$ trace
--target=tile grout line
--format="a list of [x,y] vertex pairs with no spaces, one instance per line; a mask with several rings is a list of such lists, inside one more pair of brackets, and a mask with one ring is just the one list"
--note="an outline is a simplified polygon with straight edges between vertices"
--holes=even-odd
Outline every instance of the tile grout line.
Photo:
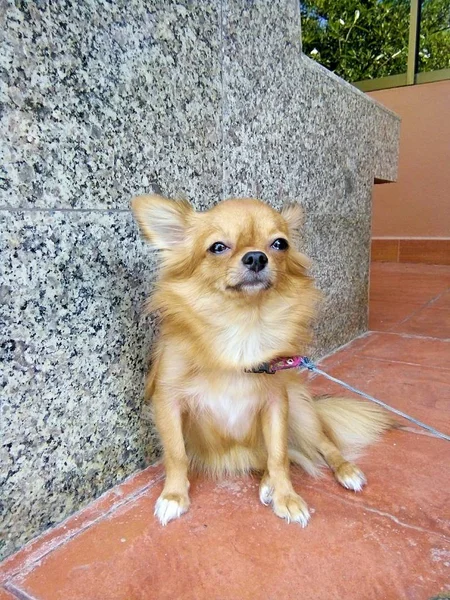
[[[112,506],[108,510],[74,531],[70,532],[67,536],[63,537],[53,546],[41,554],[37,553],[37,556],[32,556],[27,560],[24,561],[24,565],[20,565],[7,576],[6,581],[2,585],[6,586],[12,584],[14,579],[20,576],[24,576],[31,572],[35,567],[37,562],[39,562],[70,541],[86,531],[96,524],[112,515],[117,510],[126,506],[131,502],[137,500],[162,480],[164,479],[165,474],[161,473],[149,483]],[[70,515],[69,519],[75,515]]]
[[403,426],[398,430],[416,435],[420,435],[428,437],[435,439],[438,439],[435,435],[430,432],[412,427],[407,426]]
[[[386,518],[405,528],[411,529],[441,538],[447,542],[450,542],[450,537],[442,533],[437,532],[415,525],[402,521],[395,516],[387,512],[365,505],[366,504],[355,503],[340,496],[326,491],[320,490],[320,493],[349,506],[370,512]],[[314,486],[308,484],[302,487],[312,490],[317,490]]]
[[[339,361],[330,365],[327,369],[327,371],[331,371],[338,367],[342,366],[349,361],[356,357],[366,360],[374,360],[382,362],[388,362],[396,364],[400,364],[419,367],[423,367],[423,365],[393,359],[375,357],[362,354],[364,350],[372,340],[373,338],[370,334],[389,334],[393,336],[403,337],[417,339],[417,338],[422,339],[423,338],[435,341],[444,342],[448,342],[450,340],[439,338],[435,338],[428,336],[422,336],[398,333],[394,332],[376,331],[371,330],[365,333],[339,348],[334,352],[327,355],[319,360],[318,363],[319,367],[323,360],[327,359],[340,352],[356,340],[367,338],[366,344],[364,344],[353,353]],[[450,368],[440,367],[433,365],[433,368],[444,371],[450,370]],[[318,377],[318,374],[314,373],[313,372],[308,381],[312,381]]]
[[[425,368],[429,369],[431,366],[426,365],[393,359],[376,357],[362,354],[360,354],[358,358],[362,358],[366,360],[373,360],[387,363],[391,363],[416,367]],[[450,367],[441,367],[434,365],[430,368],[446,371],[450,371]]]
[[3,587],[16,598],[19,600],[39,600],[34,596],[32,596],[26,592],[18,588],[18,587],[11,583],[8,583]]
[[28,207],[10,207],[0,206],[0,212],[10,212],[37,213],[41,212],[48,213],[60,212],[67,213],[107,213],[105,214],[114,213],[131,213],[130,209],[102,208],[81,208],[59,207],[48,208]]
[[450,338],[438,338],[431,336],[401,332],[390,331],[384,330],[371,330],[370,333],[382,334],[391,335],[397,336],[409,339],[409,338],[414,339],[424,339],[432,341],[444,342],[446,343],[450,342]]
[[[430,336],[423,336],[392,331],[392,329],[398,326],[424,308],[425,308],[437,301],[442,295],[448,292],[450,288],[445,288],[444,290],[427,302],[419,307],[404,319],[393,325],[391,329],[387,331],[373,330],[370,329],[328,354],[320,358],[318,362],[319,365],[325,360],[342,351],[357,340],[367,338],[367,341],[357,350],[349,356],[340,361],[338,361],[330,366],[330,369],[340,366],[356,355],[362,356],[361,351],[367,346],[370,341],[370,334],[384,333],[409,338],[422,338],[439,341],[450,341],[446,338],[437,338]],[[394,362],[400,364],[409,364],[413,366],[415,364],[402,361],[391,360],[388,362]],[[308,380],[311,381],[317,378],[317,374],[313,373]],[[384,361],[389,359],[374,359],[377,360]],[[446,370],[444,367],[435,367],[442,369]],[[369,313],[370,311],[370,300],[369,302]]]
[[402,325],[406,323],[413,317],[417,316],[422,310],[427,308],[431,306],[444,294],[448,292],[450,288],[447,287],[419,308],[408,315],[408,316],[401,320],[390,329],[394,334],[393,329]]
[[[446,343],[450,342],[450,337],[441,338],[428,335],[414,334],[398,332],[392,330],[392,329],[388,330],[384,329],[373,329],[369,332],[379,334],[387,334],[413,338],[422,339],[433,341],[446,342]],[[392,327],[397,327],[397,324]],[[441,308],[437,310],[442,310]]]
[[[327,354],[320,358],[317,362],[318,366],[322,364],[322,362],[338,354],[342,351],[345,351],[350,345],[358,340],[363,340],[367,338],[364,343],[359,350],[355,350],[350,356],[345,357],[341,360],[331,365],[330,368],[333,368],[344,363],[348,360],[352,358],[357,352],[366,346],[369,342],[371,337],[372,331],[366,331],[351,340],[345,344],[337,348],[328,354]],[[311,381],[317,378],[318,374],[311,372],[308,381]]]
[[446,294],[450,291],[450,287],[447,287],[429,302],[428,304],[431,306],[439,299],[445,294]]

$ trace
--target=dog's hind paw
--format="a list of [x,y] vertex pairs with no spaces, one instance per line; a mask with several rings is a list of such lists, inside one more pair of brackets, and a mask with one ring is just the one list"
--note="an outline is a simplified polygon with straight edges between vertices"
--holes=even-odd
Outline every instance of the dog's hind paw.
[[158,499],[155,505],[154,515],[155,515],[163,526],[167,525],[171,521],[179,517],[188,510],[190,502],[188,497],[189,496],[175,493],[163,493]]
[[307,505],[299,495],[293,492],[279,496],[275,494],[272,501],[274,511],[277,516],[284,519],[289,523],[292,522],[299,523],[302,527],[306,527],[310,518],[310,514]]
[[336,479],[341,485],[347,489],[357,492],[361,491],[363,487],[367,482],[366,478],[363,472],[354,464],[349,462],[345,462],[336,470],[334,474]]

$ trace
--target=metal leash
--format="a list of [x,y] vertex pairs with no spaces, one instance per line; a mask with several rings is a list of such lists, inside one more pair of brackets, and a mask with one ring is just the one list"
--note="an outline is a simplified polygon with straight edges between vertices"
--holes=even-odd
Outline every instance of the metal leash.
[[450,442],[450,436],[447,435],[420,421],[408,415],[397,409],[392,407],[368,394],[359,390],[348,384],[328,374],[320,369],[307,357],[302,357],[300,365],[320,375],[340,385],[350,391],[355,393],[393,413],[408,420],[422,428],[428,431],[435,436]]

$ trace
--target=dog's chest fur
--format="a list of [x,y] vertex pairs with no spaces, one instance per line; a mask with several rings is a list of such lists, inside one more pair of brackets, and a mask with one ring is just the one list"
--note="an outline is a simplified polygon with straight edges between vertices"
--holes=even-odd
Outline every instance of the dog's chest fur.
[[265,396],[252,379],[259,375],[245,374],[237,375],[219,376],[212,381],[200,375],[193,378],[187,388],[187,401],[191,410],[200,421],[204,419],[210,420],[223,434],[238,440],[245,438],[251,427],[255,417],[265,400]]
[[216,319],[216,326],[213,331],[215,352],[221,354],[226,363],[232,362],[238,367],[246,368],[256,366],[265,360],[268,353],[271,354],[282,346],[288,334],[290,319],[288,319],[288,308],[283,311],[278,311],[278,315],[271,315],[268,310],[266,314],[257,316],[246,313],[235,315],[231,319],[229,315],[225,314]]
[[[187,374],[183,382],[183,393],[189,410],[196,419],[204,425],[208,423],[227,436],[237,440],[243,440],[251,429],[257,414],[265,403],[277,393],[275,381],[262,375],[245,373],[244,370],[254,367],[279,354],[287,339],[292,335],[291,310],[289,303],[278,301],[268,308],[247,307],[241,310],[231,310],[215,311],[213,315],[209,314],[210,307],[206,298],[198,297],[196,301],[196,314],[201,324],[202,346],[210,349],[216,359],[216,368],[201,370],[201,354],[197,356],[194,344],[187,346],[184,356],[180,361],[192,361],[200,368],[200,372]],[[181,363],[179,372],[186,372]]]

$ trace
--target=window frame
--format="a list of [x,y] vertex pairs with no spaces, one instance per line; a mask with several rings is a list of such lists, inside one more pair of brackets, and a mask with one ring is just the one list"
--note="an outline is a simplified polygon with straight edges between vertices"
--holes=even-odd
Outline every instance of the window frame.
[[350,83],[362,91],[366,92],[425,83],[430,83],[450,79],[450,68],[431,71],[417,72],[418,60],[418,51],[420,27],[421,0],[411,0],[410,13],[407,68],[407,72],[390,76],[378,78],[362,80]]

